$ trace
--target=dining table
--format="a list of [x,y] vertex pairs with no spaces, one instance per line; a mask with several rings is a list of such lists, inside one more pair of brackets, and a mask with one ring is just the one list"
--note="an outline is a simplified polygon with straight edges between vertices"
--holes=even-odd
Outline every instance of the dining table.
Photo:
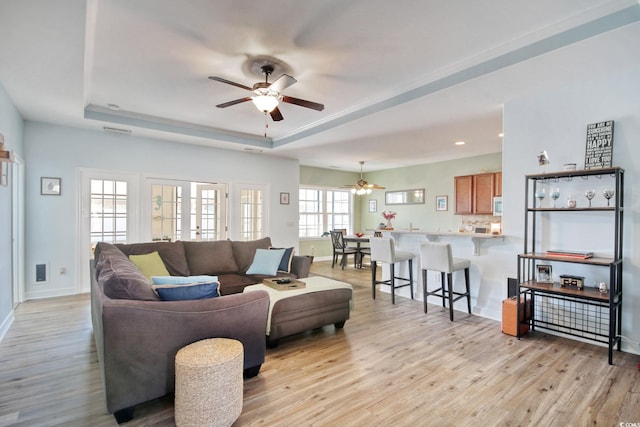
[[343,240],[345,244],[352,243],[356,244],[357,251],[357,256],[356,265],[358,268],[362,268],[362,255],[360,252],[362,242],[363,243],[369,243],[371,236],[361,235],[363,236],[349,235],[344,235]]

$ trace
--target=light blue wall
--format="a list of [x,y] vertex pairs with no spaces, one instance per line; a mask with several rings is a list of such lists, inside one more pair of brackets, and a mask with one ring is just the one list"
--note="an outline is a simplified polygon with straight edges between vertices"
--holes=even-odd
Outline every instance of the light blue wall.
[[[536,153],[546,149],[552,162],[546,167],[547,171],[561,170],[564,162],[577,162],[579,168],[583,168],[587,124],[608,120],[615,120],[613,155],[613,165],[625,168],[624,255],[623,268],[624,291],[622,333],[637,343],[640,339],[640,287],[635,279],[640,275],[640,258],[636,248],[640,248],[640,167],[640,145],[638,141],[640,133],[640,67],[612,73],[609,77],[588,81],[583,81],[513,100],[504,106],[504,132],[503,163],[504,225],[505,233],[510,235],[512,270],[516,268],[516,254],[523,249],[522,240],[524,221],[524,174],[543,172],[536,162]],[[611,224],[610,219],[593,214],[561,219],[556,215],[548,220],[549,224],[563,223],[553,234],[544,237],[552,241],[554,237],[565,240],[558,243],[569,249],[602,250],[612,255],[614,249],[606,243],[611,241],[612,227],[607,236],[596,234],[601,225]],[[562,201],[572,185],[576,186],[578,203],[584,206],[587,202],[577,188],[586,183],[557,183],[563,193]],[[607,274],[601,268],[600,273],[588,271],[584,275],[588,285],[592,285],[596,274]],[[623,349],[638,354],[639,348],[623,341]],[[566,264],[554,267],[554,276],[567,270]],[[600,191],[594,202],[605,203]],[[592,184],[599,191],[602,187],[596,181]]]
[[[79,169],[84,168],[111,170],[136,174],[142,179],[148,176],[158,178],[177,178],[195,181],[254,184],[266,184],[270,206],[267,233],[276,245],[298,246],[298,199],[299,165],[296,160],[191,145],[177,144],[165,141],[97,132],[28,121],[25,126],[25,153],[27,165],[26,200],[27,209],[26,264],[26,294],[29,299],[77,292],[79,276],[87,266],[78,265],[79,202],[78,187]],[[40,180],[41,176],[62,178],[62,196],[40,196]],[[49,263],[51,273],[47,284],[35,284],[35,267],[36,263]],[[279,192],[290,192],[290,204],[282,206],[279,202]],[[66,270],[65,274],[58,273],[62,267]]]
[[[11,266],[12,262],[12,214],[12,196],[11,184],[5,187],[0,186],[0,255],[0,302],[0,340],[11,322],[13,309],[12,272]],[[23,120],[0,82],[0,132],[4,135],[6,148],[13,151],[19,156],[23,155]]]

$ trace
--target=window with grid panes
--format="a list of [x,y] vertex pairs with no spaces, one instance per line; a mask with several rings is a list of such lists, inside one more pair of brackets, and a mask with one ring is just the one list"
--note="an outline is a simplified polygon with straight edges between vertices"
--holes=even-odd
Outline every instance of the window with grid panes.
[[352,206],[352,196],[349,190],[342,190],[311,188],[300,188],[299,193],[299,237],[320,237],[324,233],[336,228],[351,230]]

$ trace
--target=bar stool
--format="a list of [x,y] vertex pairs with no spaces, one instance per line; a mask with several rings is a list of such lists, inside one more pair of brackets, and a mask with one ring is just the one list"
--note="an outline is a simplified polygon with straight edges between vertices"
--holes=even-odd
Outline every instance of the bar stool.
[[[391,291],[392,304],[395,304],[395,289],[401,287],[410,286],[411,299],[414,299],[413,286],[413,258],[416,256],[410,252],[395,250],[395,244],[393,238],[377,237],[370,238],[372,281],[372,286],[373,298],[375,301],[376,295],[376,284],[383,284],[390,285]],[[378,262],[390,264],[390,279],[380,281],[376,280],[376,270]],[[395,264],[404,261],[408,261],[409,271],[409,278],[398,277],[395,273]],[[408,282],[400,285],[396,285],[396,279]]]
[[[427,297],[431,295],[441,298],[443,307],[445,307],[445,300],[448,299],[449,305],[450,320],[453,321],[453,303],[462,298],[467,298],[468,313],[471,314],[469,277],[470,260],[452,257],[451,244],[440,242],[426,242],[421,245],[420,250],[420,256],[423,279],[424,312],[427,313]],[[453,291],[453,286],[452,273],[460,270],[464,270],[466,292],[462,293]],[[441,272],[441,287],[432,291],[427,290],[427,270]],[[445,285],[445,272],[446,274],[446,288]]]

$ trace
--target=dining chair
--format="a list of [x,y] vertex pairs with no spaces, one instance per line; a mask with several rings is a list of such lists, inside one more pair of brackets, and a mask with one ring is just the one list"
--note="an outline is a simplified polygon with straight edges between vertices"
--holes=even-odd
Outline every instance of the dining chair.
[[[409,286],[410,290],[411,299],[414,299],[413,284],[413,259],[416,255],[410,252],[396,250],[394,239],[382,237],[372,237],[370,241],[372,278],[372,291],[373,299],[376,299],[376,284],[385,284],[391,286],[391,294],[392,304],[395,304],[395,289],[407,286]],[[377,263],[389,264],[390,268],[390,278],[387,280],[377,280],[376,275]],[[408,261],[409,273],[409,278],[404,278],[396,275],[396,264],[404,261]],[[397,284],[396,280],[409,283]]]
[[[427,313],[427,297],[432,295],[442,299],[442,306],[446,307],[445,301],[448,300],[450,319],[452,322],[454,318],[453,311],[453,306],[454,302],[462,298],[467,298],[467,303],[468,313],[471,314],[469,277],[470,259],[454,258],[452,254],[451,244],[442,242],[425,242],[420,247],[420,256],[423,279],[423,287],[424,313]],[[460,270],[464,270],[466,292],[457,292],[453,290],[453,273]],[[430,291],[427,285],[427,270],[441,272],[441,287]]]
[[342,256],[341,262],[342,270],[345,267],[348,255],[354,255],[354,268],[356,267],[358,259],[359,253],[358,249],[353,247],[349,247],[345,245],[344,240],[344,236],[342,232],[333,230],[330,231],[333,247],[332,268],[334,268],[336,262],[339,256]]

